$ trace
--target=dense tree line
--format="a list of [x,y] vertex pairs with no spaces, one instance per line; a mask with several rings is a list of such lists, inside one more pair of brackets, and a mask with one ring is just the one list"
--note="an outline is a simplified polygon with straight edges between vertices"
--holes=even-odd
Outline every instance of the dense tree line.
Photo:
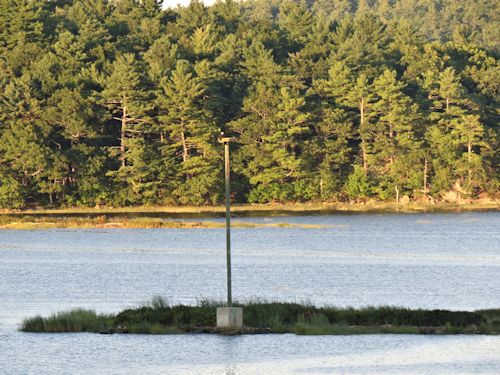
[[214,204],[222,200],[222,151],[217,139],[220,129],[239,138],[233,149],[235,199],[241,202],[324,200],[392,199],[406,194],[413,199],[438,198],[452,189],[470,197],[499,191],[499,174],[499,16],[495,1],[421,0],[318,0],[309,3],[289,0],[250,0],[239,3],[229,0],[208,7],[195,0],[188,6],[162,10],[161,0],[56,0],[50,1],[0,0],[0,207],[20,207],[32,204],[74,205],[187,204]]

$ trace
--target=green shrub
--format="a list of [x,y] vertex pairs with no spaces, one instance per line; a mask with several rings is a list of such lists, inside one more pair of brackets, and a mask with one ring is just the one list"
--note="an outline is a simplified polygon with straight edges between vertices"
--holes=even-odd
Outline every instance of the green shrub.
[[355,165],[352,173],[348,177],[347,181],[345,185],[345,190],[350,199],[365,199],[369,197],[372,193],[372,189],[370,185],[368,177],[366,173],[362,167]]

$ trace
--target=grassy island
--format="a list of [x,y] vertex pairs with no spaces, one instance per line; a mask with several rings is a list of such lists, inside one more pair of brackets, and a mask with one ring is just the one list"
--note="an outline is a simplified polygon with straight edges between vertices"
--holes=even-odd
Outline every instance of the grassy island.
[[293,333],[303,335],[379,334],[383,333],[400,334],[500,334],[500,309],[480,310],[472,312],[460,311],[411,309],[394,307],[370,307],[358,309],[350,308],[321,307],[305,304],[261,301],[252,301],[234,304],[244,308],[244,328],[232,330],[221,330],[216,327],[216,307],[224,304],[212,301],[202,301],[197,306],[183,305],[170,305],[162,297],[155,297],[145,305],[135,308],[127,309],[117,314],[98,314],[92,310],[78,309],[54,314],[48,317],[37,316],[23,320],[20,330],[27,332],[43,332],[47,333],[64,332],[124,333],[159,334],[202,333],[240,334],[284,333]]

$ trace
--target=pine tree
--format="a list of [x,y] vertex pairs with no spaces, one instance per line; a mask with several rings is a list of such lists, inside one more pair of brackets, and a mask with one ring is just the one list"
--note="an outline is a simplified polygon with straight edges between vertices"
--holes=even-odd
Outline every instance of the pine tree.
[[208,23],[209,23],[208,11],[202,1],[198,0],[191,0],[188,6],[178,9],[178,16],[176,19],[176,29],[174,32],[176,37],[180,39],[184,36],[188,36],[192,34],[197,28],[202,27]]
[[418,115],[418,107],[403,91],[405,85],[397,79],[395,71],[387,70],[373,82],[373,89],[376,94],[376,99],[373,104],[373,109],[376,115],[371,131],[372,135],[371,148],[371,164],[370,169],[377,172],[378,176],[381,196],[385,198],[391,195],[394,189],[398,197],[400,191],[412,193],[420,188],[421,170],[414,167],[419,164],[421,155],[419,140],[416,136],[420,133],[416,126],[419,122]]
[[171,42],[169,35],[164,35],[153,43],[149,50],[144,53],[144,59],[148,65],[148,71],[151,81],[155,82],[159,82],[163,76],[168,76],[175,67],[177,59],[179,58],[179,49],[177,44]]
[[466,104],[465,91],[455,70],[449,67],[440,73],[438,77],[434,77],[434,81],[430,78],[424,83],[428,91],[428,96],[432,101],[431,112],[428,119],[434,124],[428,130],[426,136],[432,151],[434,176],[432,182],[434,192],[449,190],[455,185],[459,176],[456,172],[455,167],[460,156],[452,135],[453,128],[459,123],[461,118],[466,114],[465,105]]
[[242,67],[247,79],[251,82],[257,82],[262,83],[270,87],[280,85],[281,77],[282,67],[274,61],[274,58],[271,50],[265,48],[265,46],[260,42],[253,42],[250,46],[243,51],[243,58]]
[[26,195],[24,187],[20,183],[16,177],[16,175],[12,169],[2,166],[0,169],[0,208],[12,208],[17,209],[23,207],[25,203]]
[[338,21],[344,18],[345,16],[353,13],[353,7],[355,3],[349,0],[341,0],[337,1],[325,0],[316,0],[313,5],[312,8],[315,14],[320,15],[322,14],[328,17],[332,21]]
[[161,176],[162,160],[156,148],[149,144],[144,137],[136,137],[128,140],[128,147],[125,154],[127,160],[127,164],[123,166],[117,171],[116,176],[119,180],[125,182],[127,189],[119,195],[120,204],[147,204],[158,203],[165,183],[165,181],[159,178]]
[[161,126],[171,144],[176,156],[180,156],[180,166],[177,178],[177,185],[173,192],[181,203],[199,204],[209,202],[214,202],[218,200],[218,176],[220,172],[219,155],[214,145],[218,131],[213,122],[203,111],[200,104],[201,98],[205,90],[198,77],[194,76],[192,67],[186,60],[179,60],[170,78],[162,80],[161,87],[163,92],[157,101],[162,113],[160,120]]
[[317,118],[313,122],[314,132],[314,136],[308,144],[306,148],[314,161],[314,167],[318,172],[316,180],[319,186],[319,197],[322,199],[338,198],[347,177],[348,172],[352,163],[352,148],[349,143],[354,137],[354,131],[350,114],[343,109],[324,106],[318,114]]
[[304,45],[308,40],[311,33],[313,21],[312,16],[304,2],[298,3],[288,0],[281,2],[279,12],[278,23],[287,33],[293,41],[299,45]]
[[249,200],[264,202],[274,200],[284,200],[293,199],[294,190],[301,178],[305,177],[302,162],[299,156],[302,148],[301,136],[308,132],[308,123],[310,115],[304,111],[305,100],[297,95],[298,93],[288,88],[282,88],[278,91],[274,88],[267,87],[262,83],[258,83],[255,87],[256,93],[245,98],[244,108],[248,115],[232,123],[232,129],[241,134],[240,141],[241,145],[240,154],[248,155],[243,163],[236,167],[237,171],[247,176],[251,185],[255,187],[249,196]]
[[[444,110],[446,114],[451,114],[452,108],[450,108],[450,104],[458,104],[458,100],[460,100],[463,93],[463,89],[460,82],[460,78],[456,74],[453,68],[448,68],[441,72],[439,76],[437,95],[438,93],[440,100],[434,102],[434,106],[436,109],[440,109],[441,101],[445,101]],[[456,105],[454,109],[458,110],[459,109]]]
[[66,139],[75,144],[79,143],[84,139],[93,138],[97,136],[97,131],[92,125],[96,123],[95,112],[97,109],[92,106],[88,99],[84,98],[79,90],[62,89],[55,92],[48,101],[48,106],[45,112],[46,121],[61,128],[60,134]]
[[483,125],[480,121],[479,115],[464,115],[455,121],[451,134],[454,139],[456,145],[459,149],[458,153],[460,158],[457,160],[456,167],[457,172],[461,175],[466,189],[471,193],[476,189],[483,187],[486,176],[483,159],[480,150],[488,144],[484,140],[485,130]]
[[190,39],[190,43],[189,44],[192,49],[194,54],[199,58],[206,58],[213,57],[216,47],[218,36],[215,31],[214,24],[208,24],[208,25],[195,29]]
[[352,148],[349,143],[354,140],[354,124],[356,120],[357,99],[353,100],[351,96],[354,85],[352,71],[342,62],[333,62],[328,72],[328,79],[314,80],[310,94],[319,96],[315,104],[316,118],[313,124],[316,133],[310,143],[313,157],[317,162],[316,167],[319,173],[320,198],[330,198],[339,194],[345,182],[352,160],[351,154]]
[[32,1],[28,0],[0,0],[0,23],[2,27],[0,30],[0,49],[12,49],[17,45],[25,45],[40,42],[43,40],[45,26],[44,21],[48,18],[44,8],[43,2]]
[[386,56],[389,44],[389,39],[387,34],[386,27],[376,16],[366,12],[359,12],[354,19],[347,17],[342,21],[336,32],[335,41],[337,45],[334,55],[336,61],[344,60],[355,71],[366,74],[371,77],[381,72],[381,67],[386,61]]
[[[5,179],[2,183],[3,194],[21,199],[21,196],[11,193],[15,188],[20,187],[19,191],[24,199],[30,196],[36,196],[40,191],[39,183],[50,169],[51,150],[46,145],[50,129],[43,120],[43,114],[41,102],[36,96],[36,90],[32,78],[27,75],[10,82],[0,96],[0,123],[1,127],[0,152],[0,162]],[[13,204],[18,205],[19,202]]]
[[146,101],[148,96],[138,62],[133,54],[124,54],[118,56],[113,65],[111,73],[107,78],[104,91],[102,93],[104,104],[112,111],[114,120],[120,122],[119,138],[119,155],[120,163],[122,167],[126,165],[126,150],[128,146],[127,141],[129,136],[142,133],[142,128],[149,123],[149,118],[147,115]]
[[334,61],[329,71],[329,76],[328,80],[316,80],[313,85],[316,92],[330,102],[329,104],[343,110],[343,113],[339,117],[345,117],[352,123],[357,123],[357,131],[359,135],[359,142],[361,154],[361,163],[366,173],[368,172],[368,167],[369,140],[371,137],[371,121],[374,115],[371,107],[374,98],[373,94],[373,90],[365,74],[358,75],[357,80],[352,72],[345,63]]
[[371,107],[374,99],[373,95],[374,95],[372,87],[367,78],[363,73],[357,79],[348,98],[350,99],[353,104],[357,104],[358,113],[359,133],[362,165],[365,172],[368,172],[369,165],[368,161],[369,145],[369,141],[371,137],[371,123],[374,115]]
[[143,7],[144,12],[147,17],[154,17],[158,15],[161,11],[162,10],[163,0],[142,0],[141,3],[142,9]]

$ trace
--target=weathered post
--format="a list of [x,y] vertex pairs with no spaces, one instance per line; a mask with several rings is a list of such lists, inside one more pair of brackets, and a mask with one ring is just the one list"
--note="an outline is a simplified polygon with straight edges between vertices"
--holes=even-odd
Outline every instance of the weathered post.
[[230,161],[229,146],[230,138],[221,138],[221,140],[224,144],[225,152],[225,192],[226,214],[226,252],[227,274],[227,303],[228,307],[232,307],[232,294],[231,271],[231,252],[230,229]]
[[234,138],[228,137],[224,137],[224,133],[221,133],[219,140],[220,143],[224,144],[225,168],[225,192],[226,214],[226,255],[227,277],[227,307],[223,307],[217,308],[217,326],[224,328],[240,328],[243,324],[242,308],[232,306],[232,287],[231,264],[231,248],[230,225],[230,154],[229,143],[234,140]]

